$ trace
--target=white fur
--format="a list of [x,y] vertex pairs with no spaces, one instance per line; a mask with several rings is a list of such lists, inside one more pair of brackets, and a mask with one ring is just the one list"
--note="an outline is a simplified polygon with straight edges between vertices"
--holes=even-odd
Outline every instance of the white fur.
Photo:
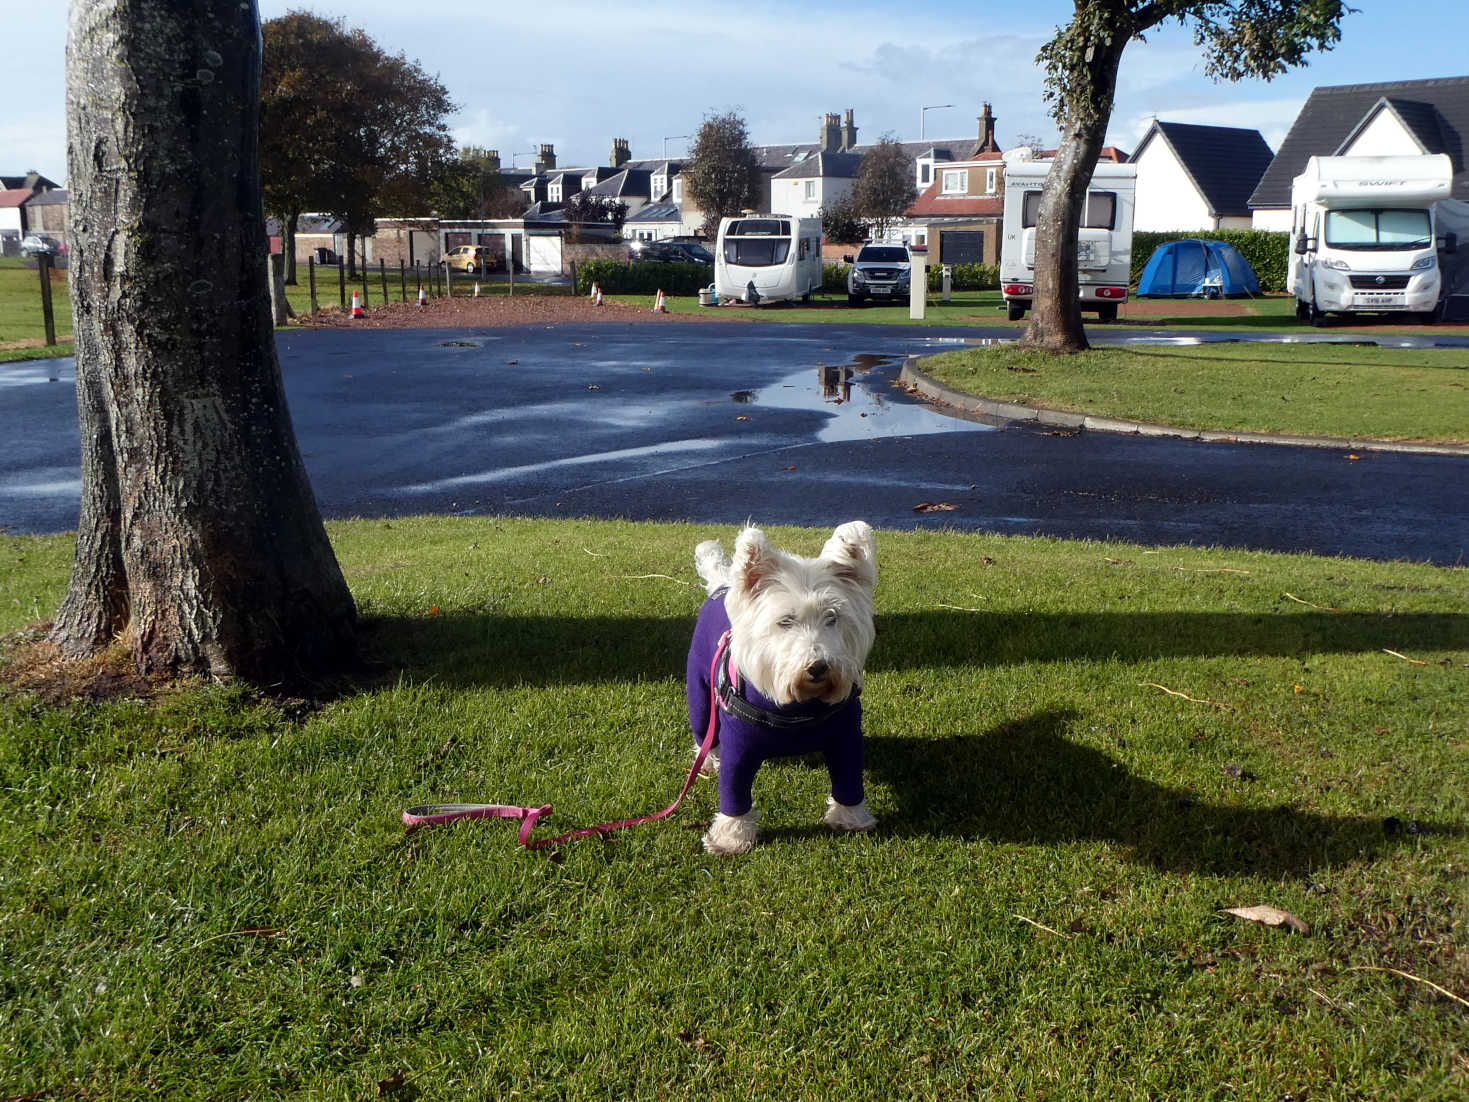
[[759,811],[753,808],[743,816],[730,816],[717,812],[708,830],[701,839],[706,852],[719,855],[734,855],[748,852],[756,842],[758,835]]
[[[733,555],[727,557],[717,540],[704,541],[695,548],[695,566],[709,594],[727,586],[725,606],[731,622],[730,658],[740,675],[759,692],[782,706],[813,699],[837,704],[862,685],[862,670],[874,641],[873,592],[877,578],[873,529],[863,521],[850,521],[836,528],[817,558],[807,558],[775,549],[760,529],[747,526],[736,539]],[[717,814],[703,840],[707,852],[725,854],[747,852],[757,838],[758,812],[736,817]],[[869,832],[877,823],[864,803],[849,808],[829,798],[824,821],[836,830]],[[716,757],[701,770],[708,776],[718,772]]]

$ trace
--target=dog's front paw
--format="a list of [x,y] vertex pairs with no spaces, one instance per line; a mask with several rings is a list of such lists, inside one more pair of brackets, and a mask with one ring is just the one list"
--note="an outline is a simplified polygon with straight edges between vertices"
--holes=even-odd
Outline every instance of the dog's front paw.
[[702,840],[705,852],[718,855],[732,855],[747,853],[757,841],[759,813],[753,809],[744,815],[734,816],[717,813]]
[[866,833],[877,827],[877,820],[868,810],[865,800],[856,805],[843,805],[828,797],[824,822],[833,829],[856,833]]

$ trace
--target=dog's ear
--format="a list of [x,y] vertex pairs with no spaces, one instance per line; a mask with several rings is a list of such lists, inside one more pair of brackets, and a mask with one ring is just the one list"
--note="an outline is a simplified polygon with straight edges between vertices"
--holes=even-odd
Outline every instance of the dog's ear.
[[824,546],[820,558],[831,565],[838,575],[869,588],[875,585],[877,578],[875,540],[873,529],[866,522],[858,520],[845,523],[836,528]]
[[747,526],[737,537],[730,566],[730,585],[732,590],[747,595],[755,595],[766,584],[779,565],[778,556],[761,529]]

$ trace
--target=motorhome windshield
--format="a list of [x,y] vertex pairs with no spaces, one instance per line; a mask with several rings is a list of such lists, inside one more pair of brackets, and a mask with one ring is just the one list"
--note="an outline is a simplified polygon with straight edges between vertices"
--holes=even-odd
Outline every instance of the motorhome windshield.
[[1421,209],[1347,209],[1328,211],[1325,222],[1326,245],[1333,248],[1352,250],[1402,250],[1427,248],[1432,240],[1428,211]]

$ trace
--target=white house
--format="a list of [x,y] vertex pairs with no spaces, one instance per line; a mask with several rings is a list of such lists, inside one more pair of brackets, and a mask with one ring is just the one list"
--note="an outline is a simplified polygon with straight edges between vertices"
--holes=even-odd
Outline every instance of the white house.
[[1445,78],[1323,87],[1314,89],[1249,201],[1253,228],[1288,231],[1291,225],[1290,199],[1292,179],[1302,172],[1310,156],[1342,156],[1448,154],[1454,167],[1452,198],[1469,201],[1469,172],[1462,139],[1469,130],[1469,76]]
[[1130,159],[1137,169],[1135,231],[1207,231],[1252,228],[1249,199],[1271,162],[1274,155],[1258,130],[1155,121]]

